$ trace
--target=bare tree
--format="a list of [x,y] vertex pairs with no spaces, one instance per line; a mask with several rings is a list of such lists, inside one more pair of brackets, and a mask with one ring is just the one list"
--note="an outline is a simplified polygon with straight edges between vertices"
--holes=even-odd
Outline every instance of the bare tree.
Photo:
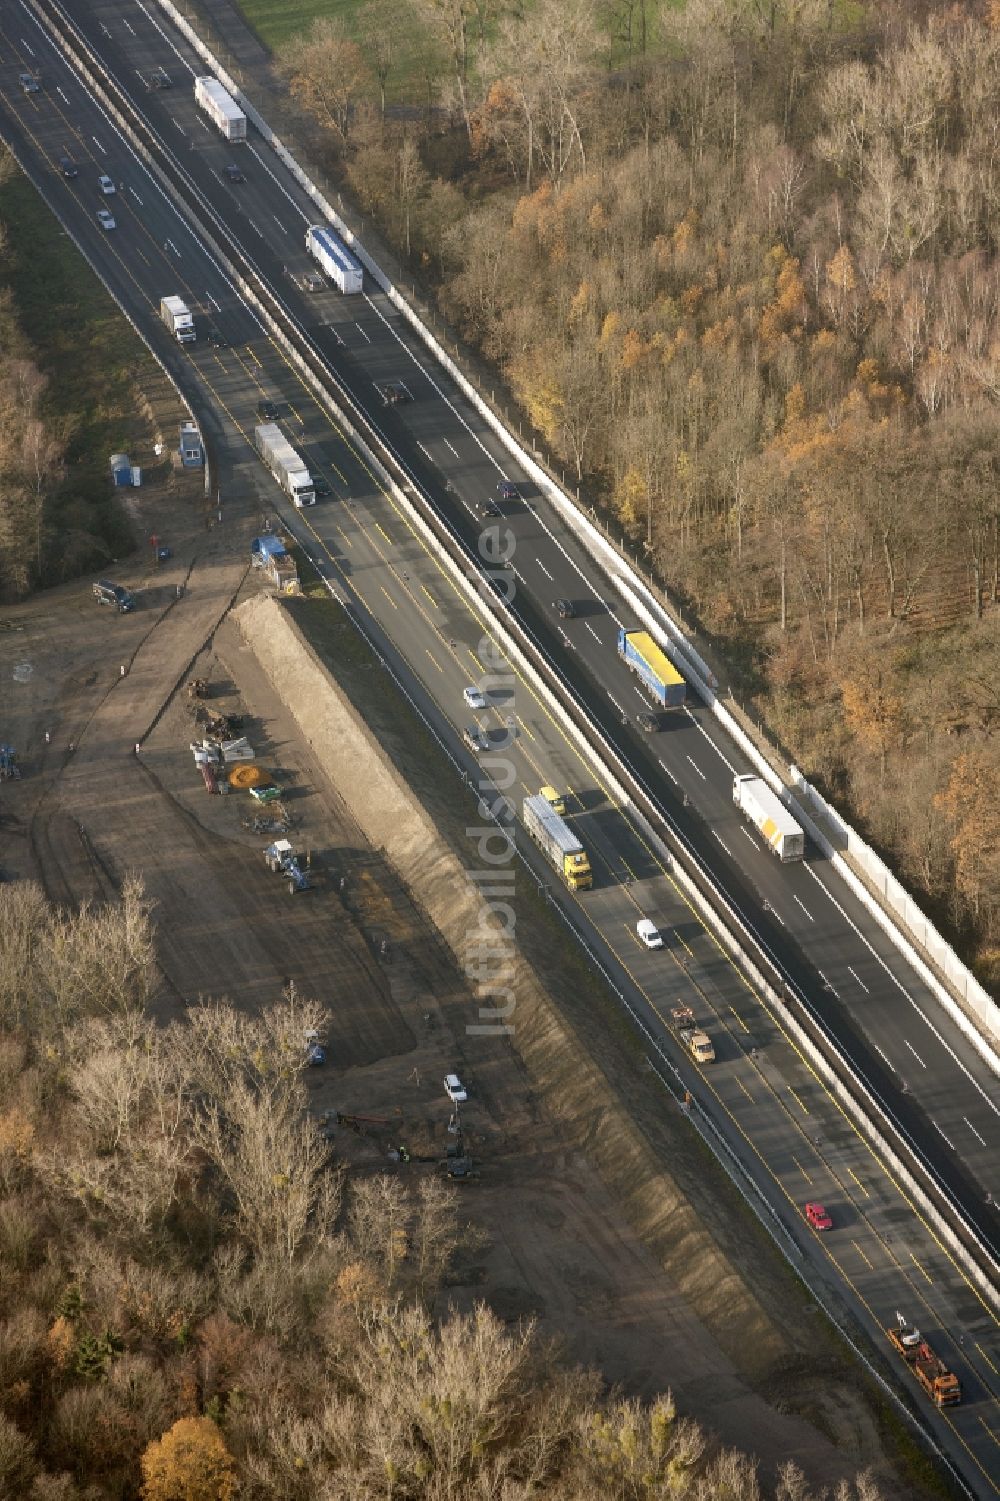
[[398,8],[393,0],[367,0],[358,13],[358,31],[359,45],[378,86],[381,117],[385,119],[387,86],[397,61],[396,43],[398,14]]
[[344,26],[335,19],[319,18],[312,24],[304,39],[298,37],[280,50],[277,63],[289,80],[290,93],[316,118],[333,129],[343,143],[348,137],[354,106],[371,82],[369,66],[361,49],[346,33]]

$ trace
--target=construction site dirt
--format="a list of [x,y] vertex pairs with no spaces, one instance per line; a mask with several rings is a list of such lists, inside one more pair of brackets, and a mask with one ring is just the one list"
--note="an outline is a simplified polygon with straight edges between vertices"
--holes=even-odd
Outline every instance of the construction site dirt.
[[[870,1464],[888,1496],[902,1493],[887,1467],[875,1415],[849,1370],[808,1361],[780,1326],[787,1281],[779,1268],[736,1268],[710,1232],[699,1243],[704,1278],[727,1290],[725,1338],[702,1317],[666,1254],[654,1253],[631,1227],[616,1194],[562,1116],[571,1087],[554,1066],[546,1083],[508,1039],[478,1038],[473,1052],[464,1034],[471,996],[437,921],[454,897],[451,888],[411,888],[364,835],[354,813],[367,770],[356,763],[354,785],[337,784],[253,648],[253,629],[233,618],[233,604],[256,597],[261,582],[246,569],[248,533],[211,531],[180,508],[169,518],[174,555],[137,594],[140,607],[126,617],[94,609],[89,581],[65,586],[3,611],[0,633],[0,738],[17,745],[23,776],[0,789],[0,870],[6,879],[33,878],[60,904],[112,898],[128,870],[140,871],[153,902],[162,984],[155,1004],[166,1018],[198,996],[227,997],[246,1007],[266,1006],[289,981],[330,1008],[325,1068],[309,1071],[313,1112],[372,1115],[388,1122],[359,1134],[345,1126],[332,1128],[337,1154],[358,1171],[431,1172],[435,1162],[391,1161],[401,1144],[415,1157],[444,1158],[451,1106],[442,1089],[443,1074],[456,1067],[471,1090],[462,1123],[481,1176],[462,1191],[468,1217],[485,1235],[484,1248],[463,1264],[449,1294],[459,1308],[484,1298],[506,1319],[536,1316],[543,1334],[561,1339],[569,1358],[597,1366],[608,1383],[643,1397],[671,1387],[681,1409],[702,1420],[724,1443],[758,1454],[767,1484],[788,1458],[827,1485]],[[199,704],[217,714],[240,714],[259,761],[278,784],[289,829],[314,889],[293,897],[266,867],[261,853],[276,835],[245,792],[209,797],[192,761]],[[601,1099],[603,1149],[617,1150],[614,1111]],[[191,678],[204,679],[203,696],[188,696]]]

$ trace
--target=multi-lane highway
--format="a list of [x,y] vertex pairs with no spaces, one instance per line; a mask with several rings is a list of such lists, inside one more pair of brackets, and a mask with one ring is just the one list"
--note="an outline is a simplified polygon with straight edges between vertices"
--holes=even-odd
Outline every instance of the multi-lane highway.
[[[522,794],[548,781],[568,792],[571,819],[595,865],[595,889],[574,906],[574,917],[661,1040],[670,1004],[685,1000],[714,1035],[720,1062],[700,1077],[681,1063],[682,1077],[711,1110],[781,1220],[778,1235],[856,1297],[860,1323],[872,1332],[899,1307],[919,1321],[966,1383],[966,1404],[933,1418],[950,1453],[981,1494],[993,1494],[1000,1469],[1000,1342],[994,1315],[837,1108],[824,1087],[688,908],[659,856],[621,811],[539,697],[517,672],[478,717],[463,709],[461,689],[482,675],[475,647],[489,620],[471,610],[441,565],[282,356],[186,214],[208,205],[225,229],[230,251],[277,293],[308,340],[426,498],[475,553],[484,529],[510,530],[514,584],[510,608],[589,709],[593,719],[662,809],[664,823],[695,851],[780,972],[841,1037],[907,1132],[916,1137],[996,1248],[996,1219],[987,1204],[1000,1136],[996,1079],[881,931],[814,849],[799,866],[778,866],[731,806],[731,775],[750,768],[696,700],[650,737],[636,729],[635,714],[645,706],[616,656],[616,631],[627,619],[605,577],[381,294],[304,293],[299,279],[309,266],[302,237],[316,210],[258,134],[242,147],[228,147],[195,108],[190,81],[203,67],[151,3],[82,4],[65,6],[97,56],[161,139],[182,206],[148,172],[91,91],[53,47],[27,7],[11,7],[0,24],[0,86],[4,134],[135,321],[216,419],[220,446],[243,442],[241,478],[264,482],[246,447],[261,396],[277,401],[286,431],[333,493],[297,519],[333,586],[359,607],[387,656],[407,662],[411,692],[457,748],[459,727],[476,717],[499,738],[513,715],[518,733],[510,751]],[[188,356],[154,324],[159,298],[177,292],[194,308],[203,338]],[[800,1206],[814,1197],[828,1203],[835,1227],[823,1240],[804,1229]],[[647,953],[634,938],[638,916],[652,916],[669,941],[665,952]],[[388,382],[400,383],[411,400],[386,407],[381,393]],[[21,93],[16,76],[27,68],[42,77],[39,93]],[[147,90],[152,69],[165,68],[173,87]],[[95,213],[110,205],[117,228],[101,230]],[[554,600],[572,600],[576,618],[560,620]],[[108,199],[97,188],[102,172],[118,185]],[[519,500],[500,499],[503,481],[519,485]],[[223,169],[236,162],[246,181],[230,183]],[[60,173],[65,155],[80,169],[73,179]],[[226,347],[207,345],[212,326]]]

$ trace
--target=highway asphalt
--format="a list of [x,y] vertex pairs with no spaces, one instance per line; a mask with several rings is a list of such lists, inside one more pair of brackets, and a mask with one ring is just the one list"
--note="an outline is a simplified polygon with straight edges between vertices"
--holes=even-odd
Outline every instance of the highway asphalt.
[[[261,328],[220,267],[118,135],[88,90],[21,14],[0,24],[0,115],[6,137],[143,333],[185,382],[232,469],[231,493],[268,493],[266,478],[247,448],[261,395],[278,401],[286,431],[334,493],[293,520],[338,593],[362,609],[368,628],[391,659],[408,665],[410,691],[474,778],[475,766],[458,745],[458,727],[477,718],[499,741],[512,714],[518,733],[510,752],[521,796],[550,781],[569,793],[570,820],[592,855],[596,889],[577,902],[565,897],[535,857],[532,868],[639,1010],[670,1061],[658,1063],[709,1113],[780,1220],[776,1233],[794,1260],[806,1254],[873,1336],[898,1308],[918,1322],[964,1379],[967,1403],[929,1420],[982,1495],[1000,1493],[1000,1347],[996,1319],[782,1033],[780,1022],[746,987],[649,847],[519,673],[478,717],[463,708],[460,689],[480,676],[476,649],[490,622],[467,602]],[[642,703],[615,652],[617,625],[630,625],[606,578],[510,461],[485,424],[428,355],[381,292],[345,299],[332,289],[306,295],[295,282],[310,266],[302,238],[316,212],[258,135],[241,147],[228,146],[194,107],[195,59],[153,5],[73,3],[68,9],[189,175],[290,308],[407,469],[474,549],[486,528],[510,529],[516,578],[512,607],[570,681],[788,976],[865,1059],[900,1120],[931,1140],[966,1192],[982,1203],[998,1162],[997,1084],[983,1062],[831,868],[812,847],[802,865],[779,866],[736,812],[730,798],[732,772],[750,769],[696,700],[648,738],[633,723]],[[717,1043],[718,1065],[699,1073],[667,1040],[669,1006],[690,1003]],[[190,301],[203,336],[191,355],[178,350],[155,320],[159,298],[174,291]],[[805,1228],[800,1206],[814,1196],[831,1208],[835,1228],[823,1238]],[[668,940],[664,952],[649,954],[637,944],[633,925],[640,914],[653,917]],[[23,68],[39,68],[45,85],[39,95],[22,96],[15,80]],[[160,64],[172,75],[172,89],[147,92],[141,74]],[[379,390],[387,381],[403,382],[413,401],[386,408]],[[501,478],[520,484],[522,500],[505,504],[496,491]],[[561,622],[551,607],[557,597],[574,600],[578,618]],[[68,151],[80,169],[73,181],[60,175],[57,159]],[[105,233],[95,219],[98,207],[111,207],[118,227]],[[220,169],[235,160],[248,180],[230,185]],[[109,200],[96,187],[103,171],[121,186]],[[203,337],[211,324],[227,345],[212,350]],[[482,517],[484,501],[500,505],[501,518]]]

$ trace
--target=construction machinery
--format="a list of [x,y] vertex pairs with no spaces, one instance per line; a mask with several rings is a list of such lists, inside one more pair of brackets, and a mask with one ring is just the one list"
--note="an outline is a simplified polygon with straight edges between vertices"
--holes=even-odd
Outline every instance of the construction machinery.
[[917,1328],[897,1311],[895,1325],[887,1327],[886,1334],[893,1346],[912,1370],[922,1388],[938,1407],[956,1405],[962,1401],[961,1381],[936,1354]]
[[265,862],[271,871],[286,878],[290,894],[294,894],[312,889],[310,880],[300,865],[295,849],[288,839],[284,838],[275,841],[263,850]]
[[266,804],[278,801],[281,797],[281,788],[274,783],[263,786],[252,786],[248,789],[250,797],[257,803]]
[[378,1128],[387,1127],[391,1124],[389,1119],[364,1115],[352,1114],[336,1111],[335,1116],[336,1126],[351,1128],[356,1134],[363,1136],[367,1134],[369,1128],[374,1127]]

